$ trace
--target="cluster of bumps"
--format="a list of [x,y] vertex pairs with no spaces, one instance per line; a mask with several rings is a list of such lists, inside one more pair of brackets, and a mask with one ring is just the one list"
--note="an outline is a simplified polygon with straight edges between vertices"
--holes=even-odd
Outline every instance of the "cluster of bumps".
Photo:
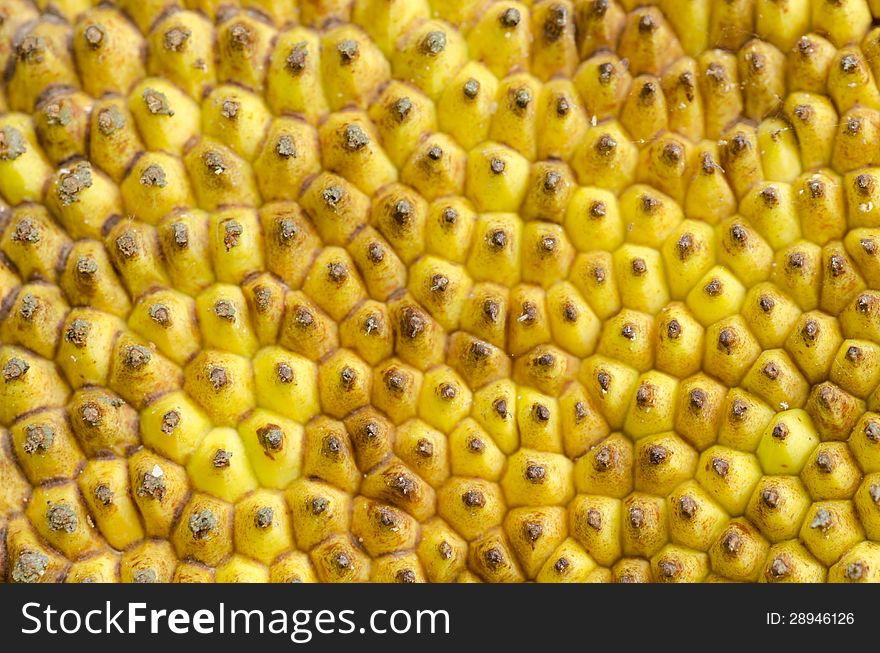
[[0,347],[0,576],[10,581],[619,581],[880,581],[880,374],[880,38],[879,0],[185,0],[0,0]]

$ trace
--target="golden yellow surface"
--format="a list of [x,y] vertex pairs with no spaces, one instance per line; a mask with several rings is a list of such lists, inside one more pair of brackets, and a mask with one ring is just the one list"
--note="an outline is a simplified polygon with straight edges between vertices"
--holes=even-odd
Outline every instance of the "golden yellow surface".
[[880,318],[880,33],[878,0],[234,0],[0,0],[0,337],[0,578],[15,582],[348,582],[697,582],[880,581]]

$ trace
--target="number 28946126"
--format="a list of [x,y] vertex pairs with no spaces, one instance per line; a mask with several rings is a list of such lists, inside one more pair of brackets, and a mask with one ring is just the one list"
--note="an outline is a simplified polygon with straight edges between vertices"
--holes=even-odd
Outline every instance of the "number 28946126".
[[851,625],[855,623],[854,613],[850,612],[792,612],[788,613],[768,612],[766,615],[766,623],[769,625],[810,625],[814,624],[833,625]]

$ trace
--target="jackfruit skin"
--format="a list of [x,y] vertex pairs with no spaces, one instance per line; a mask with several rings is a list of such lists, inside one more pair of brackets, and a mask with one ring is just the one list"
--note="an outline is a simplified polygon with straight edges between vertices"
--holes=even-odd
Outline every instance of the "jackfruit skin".
[[877,1],[549,0],[384,0],[199,3],[47,3],[0,2],[0,298],[0,582],[876,582],[880,580],[880,185]]

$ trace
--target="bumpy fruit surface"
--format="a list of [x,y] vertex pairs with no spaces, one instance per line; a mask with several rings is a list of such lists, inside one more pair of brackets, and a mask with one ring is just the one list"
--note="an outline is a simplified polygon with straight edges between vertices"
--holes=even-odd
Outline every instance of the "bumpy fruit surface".
[[874,0],[458,0],[46,2],[0,2],[0,293],[0,579],[12,582],[354,582],[644,582],[868,582],[880,579],[880,54]]

